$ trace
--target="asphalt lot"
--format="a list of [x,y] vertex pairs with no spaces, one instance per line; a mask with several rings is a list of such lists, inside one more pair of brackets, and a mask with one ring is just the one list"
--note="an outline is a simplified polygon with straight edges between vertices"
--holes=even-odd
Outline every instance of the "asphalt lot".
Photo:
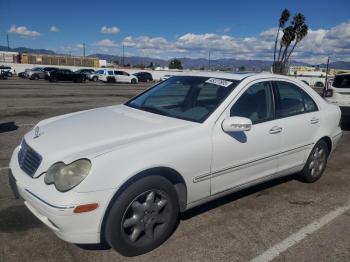
[[[7,168],[12,151],[27,131],[40,120],[57,115],[107,105],[118,104],[139,93],[150,85],[146,84],[129,85],[121,84],[108,84],[88,82],[83,84],[69,83],[50,83],[41,80],[33,81],[14,78],[7,80],[0,80],[0,261],[158,261],[250,261],[273,247],[281,252],[273,261],[350,261],[350,130],[347,126],[338,147],[330,159],[327,170],[321,180],[313,184],[304,184],[290,177],[275,180],[228,196],[188,211],[181,215],[181,220],[177,229],[168,241],[155,250],[145,255],[134,258],[126,258],[109,249],[100,249],[96,246],[79,246],[65,242],[59,239],[26,209],[22,202],[14,199],[8,185]],[[317,220],[324,217],[329,218],[334,210],[345,206],[343,211],[313,232],[303,231],[309,225],[317,225]],[[292,244],[288,239],[300,230],[308,236]],[[292,247],[286,248],[285,241]]]

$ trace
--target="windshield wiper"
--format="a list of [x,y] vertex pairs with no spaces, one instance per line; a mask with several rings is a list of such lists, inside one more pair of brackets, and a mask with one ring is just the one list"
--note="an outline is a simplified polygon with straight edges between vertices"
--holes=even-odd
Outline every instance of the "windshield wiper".
[[141,106],[137,108],[139,108],[139,109],[153,113],[154,113],[166,116],[171,116],[171,114],[169,113],[154,107],[145,106]]

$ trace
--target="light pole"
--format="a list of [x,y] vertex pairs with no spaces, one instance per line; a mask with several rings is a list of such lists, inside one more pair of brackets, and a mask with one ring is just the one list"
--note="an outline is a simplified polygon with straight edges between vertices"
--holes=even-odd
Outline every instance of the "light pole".
[[85,43],[81,44],[83,45],[83,56],[85,59]]
[[9,37],[8,33],[7,35],[7,49],[8,53],[10,50]]

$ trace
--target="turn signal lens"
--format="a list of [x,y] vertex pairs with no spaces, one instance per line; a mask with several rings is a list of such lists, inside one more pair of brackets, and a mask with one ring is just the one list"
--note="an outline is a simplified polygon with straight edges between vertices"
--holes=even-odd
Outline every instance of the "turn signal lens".
[[98,204],[96,203],[92,203],[90,204],[80,205],[76,207],[75,208],[73,211],[75,213],[80,213],[89,212],[94,210],[98,208]]

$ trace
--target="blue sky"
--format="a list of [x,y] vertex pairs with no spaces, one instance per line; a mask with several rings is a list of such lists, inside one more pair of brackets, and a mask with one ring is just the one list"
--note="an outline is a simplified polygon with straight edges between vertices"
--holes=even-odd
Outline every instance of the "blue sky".
[[82,49],[79,44],[86,43],[86,53],[106,53],[120,55],[123,43],[128,55],[141,55],[164,58],[175,56],[198,57],[205,57],[210,48],[214,57],[225,57],[259,59],[268,59],[271,55],[271,39],[281,11],[287,7],[293,14],[300,12],[306,16],[307,22],[311,30],[308,37],[295,54],[295,59],[307,61],[320,61],[329,54],[337,60],[349,60],[350,54],[350,0],[316,1],[226,1],[220,0],[210,1],[206,0],[198,1],[182,0],[170,1],[166,0],[146,1],[33,1],[20,1],[0,0],[0,45],[6,45],[6,34],[9,33],[11,47],[24,46],[34,48],[44,48],[63,53],[82,54]]

